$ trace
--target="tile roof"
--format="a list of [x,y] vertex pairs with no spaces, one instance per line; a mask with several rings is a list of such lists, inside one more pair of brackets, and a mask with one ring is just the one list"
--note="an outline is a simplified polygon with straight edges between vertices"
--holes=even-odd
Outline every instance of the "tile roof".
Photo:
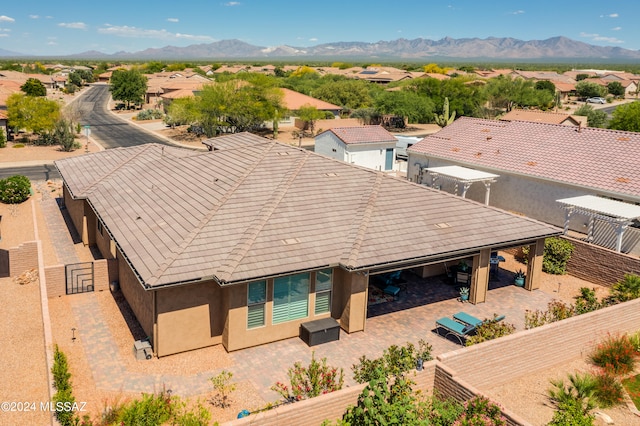
[[575,125],[582,124],[586,125],[586,117],[575,116],[567,113],[557,113],[548,111],[514,109],[500,117],[500,120],[504,120],[508,121],[515,120],[527,121],[554,124],[571,124]]
[[288,109],[292,111],[298,110],[304,106],[312,106],[319,110],[328,110],[332,111],[336,110],[341,111],[342,107],[320,100],[286,88],[280,88],[284,95],[283,102]]
[[640,150],[640,133],[520,121],[499,121],[462,117],[437,133],[428,136],[410,148],[409,153],[421,153],[433,157],[449,160],[464,166],[483,168],[498,173],[514,173],[582,187],[597,192],[603,191],[612,194],[619,194],[640,201]]
[[[361,168],[264,138],[263,144],[253,143],[240,148],[201,152],[152,144],[111,150],[55,161],[56,165],[73,197],[87,199],[143,284],[150,287],[213,279],[224,285],[297,271],[339,265],[349,270],[438,259],[443,256],[472,252],[481,248],[527,241],[561,233],[555,227],[370,170]],[[255,139],[245,133],[235,137]],[[411,208],[401,207],[401,203],[410,203]]]
[[396,143],[397,139],[383,127],[378,125],[370,125],[366,126],[340,127],[332,128],[326,131],[332,133],[346,144],[378,143],[389,142]]

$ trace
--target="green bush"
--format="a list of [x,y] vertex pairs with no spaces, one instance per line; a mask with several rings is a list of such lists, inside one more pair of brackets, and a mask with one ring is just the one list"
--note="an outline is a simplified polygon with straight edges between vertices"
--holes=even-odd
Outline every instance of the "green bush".
[[494,314],[494,319],[487,321],[485,320],[482,325],[481,325],[476,328],[476,334],[470,337],[466,341],[466,346],[470,346],[475,344],[494,339],[511,334],[515,331],[515,327],[513,324],[502,321],[496,321],[497,315]]
[[352,368],[356,382],[361,383],[365,383],[381,377],[387,377],[393,375],[399,375],[416,367],[417,359],[419,358],[426,362],[432,359],[431,353],[432,349],[431,345],[421,339],[418,343],[418,348],[412,343],[408,342],[406,346],[391,345],[390,347],[384,350],[382,357],[374,359],[369,359],[364,355],[360,357],[359,364],[354,364]]
[[[545,240],[543,256],[543,270],[544,272],[556,275],[562,275],[566,273],[566,265],[574,250],[574,246],[568,241],[564,239],[556,237],[550,237]],[[522,255],[522,261],[526,264],[528,260],[529,246],[521,247]]]
[[473,426],[477,425],[496,426],[507,425],[506,419],[502,414],[501,408],[487,398],[482,396],[476,396],[465,403],[463,412],[453,425],[456,426]]
[[574,307],[574,311],[576,315],[584,314],[585,313],[594,311],[604,307],[603,303],[598,301],[594,289],[590,289],[586,287],[580,287],[580,296],[575,296],[576,303]]
[[640,297],[640,276],[633,274],[625,274],[624,278],[612,287],[610,296],[609,298],[612,303],[619,303],[635,299]]
[[4,179],[0,179],[0,202],[7,204],[18,204],[27,200],[31,194],[31,182],[26,176],[20,175],[15,175]]
[[[71,375],[68,370],[68,362],[65,354],[59,350],[59,346],[55,345],[54,350],[54,359],[51,371],[53,376],[54,384],[56,391],[52,398],[56,408],[55,417],[62,426],[66,426],[75,425],[77,420],[73,410],[64,410],[65,405],[71,406],[75,403],[75,399],[72,393]],[[57,410],[58,406],[62,406],[63,410]]]
[[552,419],[548,426],[593,426],[595,416],[588,411],[583,411],[580,400],[571,400],[568,402],[558,405],[557,410],[555,411]]
[[613,407],[613,406],[621,404],[623,400],[624,391],[622,383],[612,374],[606,371],[601,371],[595,378],[596,382],[595,393],[595,397],[600,407],[605,408]]
[[2,148],[6,147],[6,143],[7,141],[6,137],[5,132],[4,130],[0,128],[0,148]]
[[142,121],[147,120],[159,119],[163,118],[163,114],[160,110],[154,109],[147,109],[140,111],[136,116],[136,120]]
[[548,309],[545,311],[536,310],[536,311],[525,310],[525,329],[530,329],[550,323],[562,320],[570,317],[575,314],[574,306],[557,300],[554,300],[548,303]]
[[299,362],[294,363],[294,367],[288,369],[288,375],[290,382],[290,387],[281,382],[278,382],[270,388],[279,393],[285,401],[295,401],[314,397],[341,389],[344,382],[343,370],[326,365],[326,358],[322,358],[319,363],[315,358],[314,352],[312,352],[312,358],[308,367],[305,367]]

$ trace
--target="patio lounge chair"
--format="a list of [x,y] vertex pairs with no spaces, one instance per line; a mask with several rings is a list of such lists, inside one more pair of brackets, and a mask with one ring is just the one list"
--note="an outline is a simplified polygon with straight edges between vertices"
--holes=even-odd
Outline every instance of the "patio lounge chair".
[[482,320],[476,317],[461,311],[453,315],[454,319],[466,325],[472,325],[475,327],[481,326],[484,322],[495,321],[497,322],[502,320],[506,317],[503,314],[494,318],[490,318],[485,320]]
[[442,317],[436,321],[436,332],[440,335],[439,329],[444,329],[447,333],[443,336],[446,338],[450,335],[454,336],[463,346],[463,339],[466,340],[466,337],[473,333],[475,331],[476,327],[472,325],[466,325],[462,323],[447,317]]

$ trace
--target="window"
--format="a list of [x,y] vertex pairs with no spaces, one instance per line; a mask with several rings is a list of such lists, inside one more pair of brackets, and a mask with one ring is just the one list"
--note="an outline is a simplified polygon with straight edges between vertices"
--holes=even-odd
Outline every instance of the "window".
[[266,281],[260,281],[256,282],[248,283],[248,293],[247,304],[248,308],[247,327],[248,329],[264,326],[265,324],[265,314],[266,292]]
[[274,279],[273,300],[273,323],[275,324],[307,317],[308,315],[308,300],[310,276],[309,273],[298,274]]
[[315,291],[316,295],[315,302],[315,314],[327,313],[331,311],[332,275],[332,269],[328,268],[316,272]]
[[103,236],[103,226],[100,220],[98,218],[97,223],[97,229],[101,236],[102,234]]

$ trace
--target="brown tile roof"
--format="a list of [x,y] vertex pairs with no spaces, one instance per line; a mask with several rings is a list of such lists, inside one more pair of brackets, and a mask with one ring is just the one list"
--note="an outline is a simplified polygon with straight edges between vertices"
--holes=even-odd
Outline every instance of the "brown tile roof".
[[286,88],[281,88],[284,94],[283,103],[289,110],[294,111],[299,109],[304,106],[313,106],[320,110],[342,110],[341,106],[334,105],[329,103],[303,94]]
[[[263,143],[252,143],[240,148],[201,152],[152,144],[111,150],[56,161],[56,165],[73,196],[87,199],[143,284],[150,287],[212,279],[225,284],[335,265],[351,271],[438,259],[447,255],[473,252],[484,247],[492,247],[559,234],[557,228],[455,196],[318,155],[306,150],[264,139]],[[250,138],[254,142],[256,137],[242,134],[232,138]],[[409,203],[411,208],[400,207],[401,203]]]
[[327,132],[331,132],[346,144],[378,143],[387,142],[397,143],[397,139],[383,127],[378,125],[369,125],[367,126],[343,127],[337,127],[327,130]]
[[640,133],[519,121],[499,121],[461,117],[449,126],[413,145],[409,151],[452,161],[464,166],[482,167],[497,173],[514,173],[582,187],[591,191],[605,191],[611,194],[620,194],[640,201],[640,159],[639,155]]
[[586,125],[586,117],[579,117],[564,113],[558,113],[547,111],[513,109],[499,118],[502,120],[508,121],[517,120],[553,124]]

